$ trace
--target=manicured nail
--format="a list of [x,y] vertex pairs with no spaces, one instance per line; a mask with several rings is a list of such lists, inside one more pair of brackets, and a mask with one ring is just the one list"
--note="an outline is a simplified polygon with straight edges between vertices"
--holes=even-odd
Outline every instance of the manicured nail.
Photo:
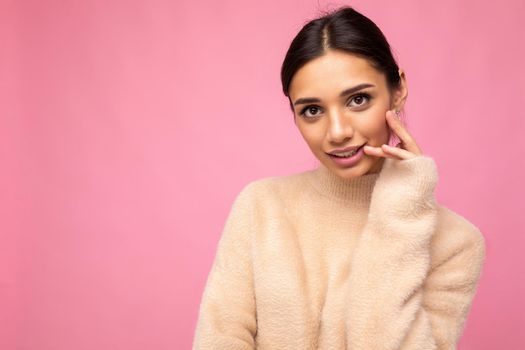
[[396,114],[396,111],[393,111],[394,116],[399,120],[400,118],[400,114],[398,111]]

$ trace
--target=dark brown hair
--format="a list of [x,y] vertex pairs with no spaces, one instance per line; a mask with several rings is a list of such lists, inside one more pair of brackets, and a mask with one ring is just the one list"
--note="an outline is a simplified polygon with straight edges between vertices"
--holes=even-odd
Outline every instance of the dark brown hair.
[[343,6],[316,19],[307,22],[292,41],[281,67],[281,79],[283,92],[288,98],[293,112],[293,106],[289,96],[289,87],[294,74],[309,61],[325,54],[328,49],[341,50],[367,59],[376,69],[385,74],[388,85],[391,90],[399,86],[400,80],[397,63],[393,56],[390,46],[384,35],[374,22],[351,7]]

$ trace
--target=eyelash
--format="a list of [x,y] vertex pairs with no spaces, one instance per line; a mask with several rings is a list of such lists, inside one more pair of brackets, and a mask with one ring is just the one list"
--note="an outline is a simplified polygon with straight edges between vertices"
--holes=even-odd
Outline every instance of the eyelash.
[[[315,105],[308,105],[304,107],[299,114],[299,115],[304,117],[308,119],[312,119],[317,117],[317,115],[315,116],[307,117],[305,116],[305,112],[310,108],[314,107],[319,108],[319,106]],[[369,102],[372,98],[370,94],[366,93],[360,93],[353,96],[348,100],[351,101],[357,97],[362,97],[366,98],[367,102],[365,102],[365,104]],[[357,107],[361,107],[363,105],[361,105]]]

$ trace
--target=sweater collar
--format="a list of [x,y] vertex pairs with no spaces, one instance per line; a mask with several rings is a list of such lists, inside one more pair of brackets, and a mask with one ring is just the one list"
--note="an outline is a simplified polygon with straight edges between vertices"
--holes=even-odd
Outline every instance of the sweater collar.
[[345,202],[351,202],[357,204],[369,204],[372,196],[373,189],[380,173],[365,174],[355,178],[346,179],[338,176],[321,163],[318,167],[310,172],[309,173],[308,179],[314,188],[321,194],[330,198],[336,198]]

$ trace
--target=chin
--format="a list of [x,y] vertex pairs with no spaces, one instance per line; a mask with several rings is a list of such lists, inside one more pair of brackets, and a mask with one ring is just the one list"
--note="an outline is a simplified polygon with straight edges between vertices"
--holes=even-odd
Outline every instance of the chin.
[[369,161],[369,159],[365,153],[365,156],[360,163],[354,166],[345,168],[340,167],[332,161],[328,155],[324,155],[322,161],[320,160],[325,166],[325,167],[329,169],[334,173],[343,178],[349,178],[347,179],[358,177],[363,175],[367,173],[371,168]]
[[376,160],[369,168],[368,172],[374,171],[372,172],[377,173],[381,171],[383,163],[386,158],[382,157],[379,158],[381,159]]

